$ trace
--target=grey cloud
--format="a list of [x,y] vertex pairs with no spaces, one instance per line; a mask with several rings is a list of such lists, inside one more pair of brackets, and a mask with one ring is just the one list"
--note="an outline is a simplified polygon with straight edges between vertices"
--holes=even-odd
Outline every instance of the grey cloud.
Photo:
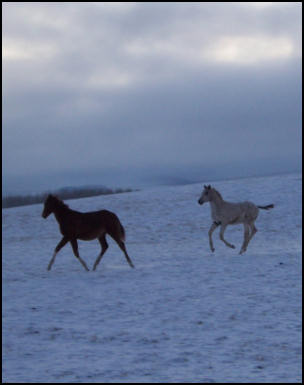
[[[265,8],[255,8],[246,3],[137,3],[129,7],[107,9],[105,4],[94,5],[89,3],[74,4],[70,3],[31,3],[4,6],[4,42],[10,50],[18,40],[34,56],[4,59],[4,91],[3,114],[4,171],[6,175],[55,173],[78,174],[79,179],[90,170],[98,176],[98,170],[108,175],[106,170],[133,169],[136,175],[146,174],[139,168],[153,170],[157,175],[162,168],[186,174],[201,167],[208,169],[224,165],[231,170],[247,168],[266,171],[260,164],[267,163],[269,172],[287,164],[295,169],[301,156],[300,140],[301,110],[301,59],[299,46],[301,25],[298,5],[283,4]],[[199,51],[213,46],[222,36],[282,36],[290,40],[295,48],[290,56],[249,65],[208,60]]]

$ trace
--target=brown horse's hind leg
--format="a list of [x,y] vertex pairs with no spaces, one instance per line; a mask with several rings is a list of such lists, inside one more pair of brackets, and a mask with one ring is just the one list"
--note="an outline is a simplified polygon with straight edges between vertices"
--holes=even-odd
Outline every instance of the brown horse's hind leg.
[[96,260],[94,264],[93,271],[95,271],[97,266],[99,263],[104,254],[108,248],[108,244],[106,240],[105,235],[101,236],[103,237],[98,238],[99,241],[101,245],[102,249],[101,253],[99,255]]
[[56,247],[53,255],[48,265],[48,266],[47,270],[50,271],[53,264],[55,260],[56,255],[60,250],[63,246],[64,247],[69,240],[68,238],[64,237],[63,237]]
[[81,258],[78,251],[78,244],[76,239],[74,239],[70,241],[73,249],[74,254],[76,257],[78,259],[85,269],[85,270],[89,271],[89,270],[86,264]]
[[129,264],[132,268],[136,268],[135,267],[132,262],[129,256],[128,255],[124,242],[118,237],[120,236],[115,236],[113,233],[109,233],[109,234],[117,243],[120,248],[123,252]]
[[123,251],[126,258],[129,264],[132,268],[136,268],[135,267],[132,262],[130,258],[127,253],[127,251],[125,245],[123,241],[119,240],[120,241],[116,241],[121,249]]

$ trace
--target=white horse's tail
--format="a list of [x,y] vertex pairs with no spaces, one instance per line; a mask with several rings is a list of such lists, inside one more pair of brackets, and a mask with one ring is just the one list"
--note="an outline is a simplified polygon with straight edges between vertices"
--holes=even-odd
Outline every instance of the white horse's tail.
[[266,210],[268,210],[272,208],[274,208],[274,204],[268,204],[270,205],[262,206],[258,206],[258,208]]

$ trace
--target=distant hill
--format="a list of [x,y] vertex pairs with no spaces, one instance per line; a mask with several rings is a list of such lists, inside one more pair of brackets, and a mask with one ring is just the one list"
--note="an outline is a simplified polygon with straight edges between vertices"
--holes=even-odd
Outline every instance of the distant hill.
[[44,202],[48,194],[53,194],[64,200],[69,199],[75,199],[94,196],[103,195],[115,194],[134,191],[134,190],[127,188],[128,189],[118,188],[114,189],[103,186],[93,186],[83,186],[77,187],[69,186],[63,187],[59,189],[45,192],[37,194],[23,195],[14,195],[6,196],[2,198],[2,208],[7,208],[28,205],[40,203]]

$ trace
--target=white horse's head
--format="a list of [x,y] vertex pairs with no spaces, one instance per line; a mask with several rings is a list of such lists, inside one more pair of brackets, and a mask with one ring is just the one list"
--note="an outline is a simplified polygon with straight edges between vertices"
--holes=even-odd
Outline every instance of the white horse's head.
[[209,202],[211,199],[211,189],[212,189],[210,185],[207,186],[205,185],[201,195],[198,201],[199,204],[201,205],[206,202]]

